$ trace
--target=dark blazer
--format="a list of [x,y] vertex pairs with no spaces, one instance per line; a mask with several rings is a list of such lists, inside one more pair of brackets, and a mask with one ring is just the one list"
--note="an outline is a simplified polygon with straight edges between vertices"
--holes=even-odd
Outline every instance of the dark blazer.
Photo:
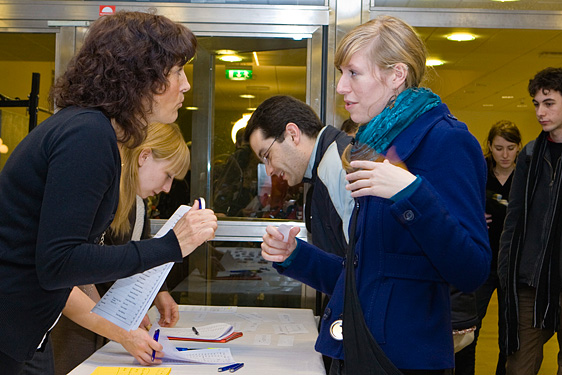
[[64,307],[72,286],[120,279],[170,261],[178,261],[182,259],[178,241],[172,231],[162,238],[112,247],[95,245],[111,222],[118,203],[120,171],[121,163],[115,133],[110,121],[104,114],[97,110],[69,107],[56,113],[33,130],[13,151],[0,175],[0,322],[0,351],[20,362],[31,358],[45,334],[53,325]]
[[[469,132],[465,125],[454,118],[442,104],[422,115],[395,139],[389,149],[403,162],[410,172],[421,177],[421,183],[412,194],[397,201],[371,196],[356,199],[357,227],[355,233],[356,275],[358,294],[367,325],[389,359],[400,369],[445,369],[454,367],[454,360],[449,293],[449,282],[465,293],[473,291],[485,281],[488,275],[491,257],[484,214],[486,167],[479,143]],[[345,359],[342,342],[332,338],[329,331],[331,324],[342,317],[345,285],[345,266],[342,258],[325,252],[305,242],[299,241],[296,253],[289,266],[273,265],[285,275],[297,279],[332,297],[324,313],[316,348],[319,352],[334,358]]]

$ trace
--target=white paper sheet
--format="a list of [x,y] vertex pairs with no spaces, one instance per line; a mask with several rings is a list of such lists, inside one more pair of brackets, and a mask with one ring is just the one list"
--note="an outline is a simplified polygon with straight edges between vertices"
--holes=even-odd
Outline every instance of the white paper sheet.
[[[91,311],[107,319],[120,327],[130,331],[138,328],[173,265],[173,261],[129,277],[117,280]],[[191,207],[183,205],[177,209],[173,215],[162,227],[155,236],[156,238],[164,236]]]
[[225,323],[213,323],[215,324],[203,325],[197,325],[195,328],[198,334],[196,334],[193,328],[160,328],[160,334],[169,337],[179,337],[195,339],[219,340],[231,334],[234,330],[232,325]]

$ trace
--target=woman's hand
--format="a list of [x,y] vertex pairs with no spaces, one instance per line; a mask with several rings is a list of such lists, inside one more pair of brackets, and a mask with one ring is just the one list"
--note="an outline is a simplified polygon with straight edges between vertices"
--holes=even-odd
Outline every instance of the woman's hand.
[[346,175],[346,179],[350,182],[345,188],[352,191],[351,196],[355,198],[363,196],[376,196],[384,198],[390,198],[412,183],[417,178],[412,173],[398,166],[391,164],[387,159],[382,162],[362,161],[351,161],[350,165],[354,168],[359,168],[360,170]]
[[287,241],[284,241],[284,237],[276,227],[270,225],[266,229],[266,233],[263,237],[263,241],[261,246],[263,258],[269,261],[278,262],[282,262],[287,259],[297,246],[296,236],[300,231],[300,227],[292,227],[289,232]]
[[173,229],[180,245],[183,257],[184,257],[190,254],[199,246],[206,241],[211,240],[214,238],[217,227],[217,218],[212,210],[208,209],[200,209],[200,204],[198,200],[193,206],[176,224]]
[[177,304],[168,291],[163,291],[158,293],[155,299],[154,303],[160,314],[159,325],[162,327],[174,327],[179,319],[179,310]]
[[[142,365],[157,365],[162,363],[161,359],[165,354],[162,352],[163,346],[156,341],[152,339],[146,330],[142,328],[135,329],[137,330],[127,332],[124,337],[117,341]],[[154,349],[156,352],[154,361],[152,361],[152,353]]]

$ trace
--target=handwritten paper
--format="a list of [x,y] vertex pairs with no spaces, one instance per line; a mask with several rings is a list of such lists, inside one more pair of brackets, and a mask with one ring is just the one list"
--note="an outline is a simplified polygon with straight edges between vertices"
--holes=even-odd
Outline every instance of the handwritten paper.
[[[123,328],[129,331],[137,329],[152,303],[173,265],[173,261],[129,277],[117,280],[91,311],[95,313]],[[191,207],[183,205],[177,209],[173,215],[162,227],[155,236],[156,238],[164,236],[168,231],[172,229],[179,220]]]

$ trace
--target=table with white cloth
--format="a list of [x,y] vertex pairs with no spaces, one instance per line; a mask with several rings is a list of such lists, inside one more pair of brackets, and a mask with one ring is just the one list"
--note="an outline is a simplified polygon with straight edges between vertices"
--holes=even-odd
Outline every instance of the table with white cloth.
[[[235,375],[300,375],[326,375],[321,355],[313,349],[318,334],[316,321],[312,311],[308,309],[252,307],[234,307],[179,305],[180,317],[176,327],[187,328],[215,323],[228,323],[234,326],[235,330],[243,332],[243,336],[225,343],[212,343],[185,341],[176,341],[178,346],[193,348],[230,348],[234,361],[244,363],[244,367],[237,371]],[[141,367],[121,345],[115,342],[110,342],[73,370],[69,375],[90,375],[98,366]],[[218,368],[225,365],[210,365],[190,364],[186,365],[162,364],[161,367],[172,367],[171,375],[188,374],[218,374]],[[152,322],[157,322],[158,313],[154,307],[148,312]]]

